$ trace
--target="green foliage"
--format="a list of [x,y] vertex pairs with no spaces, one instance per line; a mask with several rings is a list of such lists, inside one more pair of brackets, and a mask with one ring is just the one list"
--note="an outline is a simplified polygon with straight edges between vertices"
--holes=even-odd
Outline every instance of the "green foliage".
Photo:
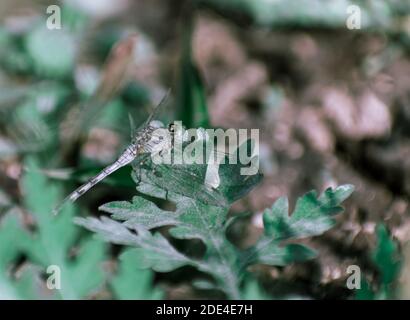
[[74,66],[76,51],[76,47],[74,35],[68,32],[64,29],[51,31],[47,28],[45,23],[41,23],[28,34],[25,41],[26,50],[33,62],[35,71],[39,74],[54,77],[62,77],[70,74]]
[[[131,202],[110,202],[100,208],[114,219],[77,219],[78,223],[101,234],[110,241],[131,246],[122,254],[114,275],[103,269],[107,248],[104,243],[84,236],[72,222],[74,207],[68,207],[57,217],[52,217],[51,208],[63,198],[59,188],[47,181],[46,177],[62,177],[62,172],[39,169],[62,165],[59,150],[60,137],[58,125],[66,120],[67,108],[77,103],[81,105],[88,94],[75,85],[74,70],[79,51],[80,40],[85,40],[88,48],[96,45],[83,37],[88,18],[71,7],[64,7],[62,13],[63,30],[46,30],[44,17],[21,32],[12,32],[0,26],[0,62],[2,69],[0,80],[6,79],[8,85],[0,87],[0,123],[5,137],[0,137],[0,157],[14,155],[23,157],[26,170],[21,185],[23,210],[0,191],[0,298],[9,299],[76,299],[89,297],[106,286],[110,289],[113,297],[120,299],[157,299],[163,297],[163,292],[152,285],[154,273],[149,268],[159,272],[166,272],[188,265],[212,276],[214,281],[202,284],[202,288],[222,290],[230,298],[260,299],[268,297],[248,273],[248,266],[259,264],[281,266],[315,257],[316,253],[307,247],[290,241],[321,234],[335,225],[334,215],[342,210],[339,205],[352,191],[350,185],[327,191],[320,196],[312,192],[300,199],[293,214],[289,216],[287,199],[282,198],[264,212],[264,233],[253,246],[241,251],[226,238],[226,231],[238,218],[228,217],[229,205],[247,194],[261,179],[260,174],[248,177],[240,175],[240,166],[219,165],[219,186],[213,189],[204,183],[208,172],[207,167],[177,165],[156,167],[152,170],[152,163],[134,171],[133,175],[143,196],[135,196]],[[206,0],[249,14],[258,24],[271,26],[284,25],[305,25],[339,27],[345,24],[345,6],[353,1],[324,2],[320,1],[288,1]],[[191,52],[192,21],[185,27],[180,66],[180,81],[178,94],[179,118],[189,127],[210,126],[203,82]],[[124,125],[128,113],[139,119],[146,117],[136,106],[148,105],[150,89],[138,84],[132,83],[108,104],[91,125],[114,129],[128,138],[128,129]],[[385,252],[394,254],[394,246],[380,245],[380,253],[374,256],[381,269],[382,286],[388,289],[395,276],[396,265],[390,260],[382,260]],[[105,57],[114,43],[121,38],[121,32],[109,33],[113,30],[111,25],[97,34],[102,41],[94,54]],[[373,8],[364,7],[364,27],[384,24],[390,14],[380,5]],[[175,239],[186,240],[199,239],[207,249],[201,257],[192,257],[175,246]],[[62,289],[49,292],[45,287],[46,268],[54,264],[61,268]],[[115,187],[135,187],[127,168],[123,168],[103,181]],[[63,177],[67,179],[84,182],[101,168],[94,166],[89,169],[75,170]],[[175,212],[160,208],[145,196],[155,197],[161,204],[171,201],[177,206]],[[31,229],[21,221],[22,212],[34,221]],[[93,108],[88,106],[81,118],[94,116]],[[169,231],[170,238],[157,231],[161,227]]]
[[[28,158],[26,162],[27,170],[23,180],[23,190],[25,197],[26,208],[35,220],[35,232],[29,232],[21,223],[17,217],[19,212],[17,208],[9,209],[0,221],[0,299],[44,299],[48,298],[77,299],[88,297],[102,288],[109,274],[103,270],[103,264],[106,258],[106,246],[103,242],[86,237],[80,237],[79,228],[72,223],[73,213],[73,207],[65,207],[63,212],[55,218],[51,212],[53,205],[59,201],[61,194],[55,186],[48,184],[44,175],[39,172],[38,163],[34,158]],[[132,254],[126,252],[122,255],[117,273],[110,279],[109,283],[115,298],[122,299],[158,299],[162,297],[162,292],[152,287],[152,272],[148,270],[136,270],[140,263],[138,258]],[[58,266],[61,271],[61,290],[47,291],[40,274],[46,274],[47,268],[52,265]],[[22,255],[28,258],[24,268],[16,276],[14,271],[17,261]],[[1,208],[8,208],[11,204],[6,198],[2,198]]]
[[69,78],[72,74],[76,60],[79,37],[87,22],[87,17],[83,14],[69,6],[62,7],[62,18],[61,23],[64,28],[49,30],[47,26],[45,19],[41,19],[36,25],[34,25],[24,37],[23,46],[25,50],[22,54],[27,54],[28,60],[32,64],[31,68],[34,73],[40,76],[51,78]]
[[288,202],[287,198],[281,198],[277,200],[271,209],[266,210],[263,217],[265,230],[265,235],[269,237],[273,236],[277,239],[282,240],[286,240],[290,238],[298,239],[321,234],[334,226],[335,222],[334,215],[344,210],[339,204],[349,197],[353,190],[353,186],[346,185],[337,188],[334,190],[328,189],[320,196],[314,191],[307,193],[297,201],[295,209],[291,216],[288,215]]
[[[82,181],[101,168],[81,169],[65,176],[60,172],[53,172],[48,168],[62,165],[61,148],[63,144],[59,125],[67,120],[67,107],[80,103],[86,98],[80,87],[76,87],[74,73],[84,29],[88,21],[86,17],[73,8],[64,6],[62,10],[63,30],[47,30],[45,16],[38,19],[27,28],[18,33],[10,31],[5,27],[0,27],[0,62],[2,69],[0,73],[0,124],[3,134],[0,138],[0,157],[21,156],[25,171],[21,182],[22,200],[20,205],[15,203],[0,190],[0,299],[81,299],[97,294],[108,285],[114,298],[159,298],[162,292],[152,287],[153,272],[146,270],[139,272],[135,269],[133,276],[131,270],[137,259],[126,258],[120,262],[118,272],[113,276],[103,268],[106,258],[107,244],[83,235],[80,228],[72,223],[75,207],[67,207],[57,218],[52,215],[52,209],[61,199],[63,195],[56,182],[46,180],[51,176]],[[108,105],[93,125],[112,128],[129,139],[129,130],[122,125],[127,119],[128,109],[142,118],[141,111],[134,106],[144,104],[119,98]],[[61,271],[61,290],[48,290],[46,286],[47,268],[51,265],[58,265]],[[106,181],[116,186],[135,186],[129,174],[131,168],[125,168]],[[21,221],[34,221],[29,227]],[[29,218],[24,220],[22,211]]]
[[10,210],[4,215],[0,221],[0,299],[4,300],[17,299],[34,299],[39,296],[35,292],[35,278],[39,276],[38,271],[32,268],[25,270],[19,278],[10,277],[10,267],[15,260],[19,257],[23,245],[26,241],[28,236],[20,223],[16,217],[16,211]]
[[388,231],[384,225],[381,224],[377,226],[377,236],[378,240],[377,245],[375,250],[372,254],[372,259],[380,271],[380,276],[381,284],[386,287],[390,285],[394,281],[398,275],[400,271],[400,258],[398,246],[396,242],[391,238]]
[[32,67],[30,59],[27,54],[27,53],[21,50],[21,46],[19,42],[20,39],[12,35],[9,31],[4,28],[0,27],[0,63],[2,67],[17,74],[29,72]]
[[72,6],[66,1],[63,6],[61,12],[61,16],[62,14],[61,20],[62,24],[67,31],[81,33],[82,29],[83,31],[87,25],[89,21],[89,18],[86,13]]
[[[168,272],[185,265],[192,266],[203,272],[212,275],[215,281],[213,287],[225,292],[228,298],[240,298],[242,282],[249,266],[259,263],[280,266],[312,258],[316,255],[311,249],[299,244],[282,244],[283,240],[300,238],[320,234],[332,227],[335,223],[333,216],[341,210],[340,203],[351,194],[353,187],[348,185],[339,187],[335,190],[327,189],[319,198],[313,191],[300,199],[292,216],[288,217],[287,202],[284,198],[277,201],[271,209],[266,211],[264,215],[265,232],[255,245],[245,250],[240,250],[226,238],[226,229],[235,221],[227,218],[229,205],[239,197],[243,197],[248,191],[260,181],[261,176],[240,176],[241,164],[231,165],[226,164],[219,166],[220,186],[211,190],[202,182],[202,189],[197,182],[204,178],[202,174],[207,165],[189,165],[191,177],[186,176],[176,179],[183,171],[175,165],[171,166],[161,165],[140,169],[139,175],[134,177],[138,184],[137,190],[146,196],[172,201],[176,206],[176,211],[163,210],[153,202],[142,196],[133,197],[132,202],[122,201],[105,204],[100,209],[111,214],[111,217],[76,219],[77,223],[99,234],[107,241],[134,247],[133,252],[142,258],[142,267],[151,268],[158,272]],[[199,239],[206,246],[206,251],[200,259],[188,256],[175,248],[168,238],[152,229],[165,226],[170,227],[169,232],[173,238],[186,240]]]
[[379,272],[378,283],[373,289],[365,279],[363,279],[361,289],[356,293],[356,298],[360,300],[387,299],[393,299],[395,296],[395,290],[394,286],[401,269],[401,259],[398,245],[391,237],[385,225],[379,224],[376,231],[377,237],[377,242],[376,247],[371,254],[371,258],[376,267]]
[[113,289],[114,294],[117,299],[126,300],[132,300],[163,299],[163,292],[158,288],[152,288],[153,273],[151,271],[142,269],[137,269],[142,260],[133,250],[127,250],[120,256],[119,268],[116,275],[111,280],[111,286]]
[[177,118],[181,120],[185,126],[189,128],[202,127],[210,127],[205,91],[199,71],[193,60],[192,54],[191,43],[192,23],[188,23],[184,31],[183,43],[180,64],[180,77],[178,102],[179,106]]
[[[11,105],[14,107],[8,107],[8,103],[4,108],[0,108],[0,124],[7,135],[8,139],[4,139],[0,144],[0,157],[10,155],[47,152],[51,149],[55,150],[59,142],[57,130],[59,129],[55,122],[58,112],[58,107],[66,100],[69,90],[65,85],[55,82],[46,82],[38,84],[24,87],[17,87],[15,93],[21,91],[18,98]],[[50,160],[50,156],[46,157]]]
[[313,190],[297,200],[295,211],[289,217],[288,202],[287,198],[281,198],[276,201],[271,209],[267,209],[264,213],[263,217],[264,225],[264,233],[255,245],[245,251],[242,258],[242,264],[245,266],[255,263],[260,263],[272,265],[286,265],[293,262],[302,261],[315,257],[316,253],[306,246],[298,244],[292,244],[280,245],[281,241],[292,239],[299,239],[319,235],[333,227],[335,223],[334,215],[344,210],[339,204],[349,197],[353,190],[352,185],[346,185],[338,187],[334,190],[328,189],[318,197],[317,193]]
[[78,299],[86,297],[103,284],[104,278],[102,263],[105,257],[104,245],[100,241],[88,239],[82,240],[76,249],[77,254],[74,260],[70,259],[68,254],[78,237],[78,229],[71,222],[74,213],[72,207],[67,207],[57,218],[52,215],[52,206],[60,200],[59,191],[55,186],[47,184],[46,178],[38,172],[38,165],[34,159],[29,158],[26,163],[28,171],[23,180],[23,185],[26,207],[35,219],[37,230],[30,240],[24,243],[24,250],[31,260],[45,268],[51,265],[58,265],[61,270],[61,289],[56,292],[59,297],[65,299]]
[[261,289],[257,281],[253,279],[249,280],[250,281],[245,282],[244,287],[242,291],[242,298],[245,300],[268,300],[270,299],[268,295]]
[[361,9],[363,28],[386,27],[391,24],[392,14],[395,9],[399,4],[380,1],[377,2],[369,0],[335,0],[331,1],[323,0],[279,0],[275,1],[263,0],[259,1],[247,0],[199,0],[199,2],[204,2],[216,6],[225,10],[244,13],[250,16],[259,25],[272,27],[279,26],[287,26],[339,28],[344,28],[346,24],[346,18],[348,17],[347,8],[352,5],[358,5]]

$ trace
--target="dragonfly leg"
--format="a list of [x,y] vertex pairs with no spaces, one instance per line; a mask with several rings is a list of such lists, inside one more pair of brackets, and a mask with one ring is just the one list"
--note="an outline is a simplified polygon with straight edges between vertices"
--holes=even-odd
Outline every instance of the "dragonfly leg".
[[142,170],[142,162],[141,164],[137,166],[137,168],[134,167],[135,171],[136,184],[138,185],[140,184],[142,179],[141,180]]
[[147,157],[144,156],[146,155],[142,155],[142,157],[133,163],[132,166],[134,172],[134,176],[136,180],[135,182],[138,184],[142,181],[142,170],[144,167],[147,160]]

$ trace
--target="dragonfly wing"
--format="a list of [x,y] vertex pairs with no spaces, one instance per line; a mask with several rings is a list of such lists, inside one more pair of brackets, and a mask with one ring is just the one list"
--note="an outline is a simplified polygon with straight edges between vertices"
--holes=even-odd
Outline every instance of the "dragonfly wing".
[[227,202],[223,194],[216,189],[210,184],[205,181],[205,172],[193,172],[192,169],[177,165],[168,166],[162,165],[158,165],[149,170],[144,170],[144,173],[148,181],[147,182],[174,193],[182,195],[193,199],[197,199],[206,204],[218,206],[226,206]]
[[157,114],[161,107],[167,100],[170,94],[170,91],[172,90],[169,89],[159,103],[155,106],[153,110],[145,122],[144,126],[150,125],[149,124]]

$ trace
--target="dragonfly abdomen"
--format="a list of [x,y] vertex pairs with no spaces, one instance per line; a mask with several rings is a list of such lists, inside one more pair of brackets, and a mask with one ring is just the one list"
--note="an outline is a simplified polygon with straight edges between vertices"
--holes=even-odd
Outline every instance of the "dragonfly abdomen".
[[101,181],[109,175],[120,168],[132,162],[135,158],[136,150],[133,146],[129,146],[117,160],[112,164],[103,169],[102,171],[92,178],[89,181],[78,188],[65,198],[59,207],[54,210],[55,213],[58,213],[62,207],[67,202],[75,202],[78,198],[84,194]]

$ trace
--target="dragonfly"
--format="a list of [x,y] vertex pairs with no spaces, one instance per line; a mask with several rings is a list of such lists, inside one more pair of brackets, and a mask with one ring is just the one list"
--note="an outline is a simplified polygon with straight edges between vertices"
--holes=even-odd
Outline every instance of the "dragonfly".
[[[142,182],[166,192],[162,194],[168,200],[175,201],[177,195],[194,200],[206,205],[221,207],[226,207],[236,198],[238,187],[243,187],[250,176],[243,177],[238,180],[237,172],[244,164],[238,164],[239,148],[243,148],[244,144],[239,145],[234,151],[226,152],[217,148],[211,143],[207,145],[207,140],[209,143],[209,137],[204,136],[200,133],[193,142],[187,137],[183,137],[182,143],[191,150],[195,149],[195,152],[190,154],[181,162],[177,161],[169,163],[155,164],[148,159],[140,165],[134,163],[134,181]],[[171,155],[175,151],[176,141],[181,142],[178,138],[180,132],[178,128],[174,128],[172,135],[172,144]],[[224,164],[224,168],[220,172],[220,164]],[[258,179],[257,174],[251,179]],[[143,185],[140,192],[144,193]],[[198,128],[196,134],[203,128]],[[194,148],[192,142],[197,145]],[[231,179],[225,179],[228,175]],[[141,166],[145,169],[141,171]],[[230,167],[233,163],[234,167]]]
[[[165,126],[159,121],[154,119],[160,108],[168,98],[170,92],[168,91],[157,106],[154,109],[144,123],[142,127],[132,134],[131,142],[119,156],[116,161],[106,167],[93,177],[86,183],[82,185],[67,196],[58,206],[53,209],[53,213],[56,215],[60,212],[64,205],[70,202],[73,203],[84,194],[108,176],[119,169],[131,163],[139,156],[145,154],[151,154],[154,152],[161,152],[162,148],[168,144],[164,136],[155,134],[156,131]],[[169,131],[172,132],[172,127]]]
[[[156,134],[157,130],[164,127],[162,123],[154,119],[160,107],[164,102],[169,94],[169,91],[167,94],[155,108],[143,125],[133,136],[130,143],[123,153],[119,156],[115,162],[105,168],[99,173],[84,184],[75,190],[64,199],[60,205],[53,210],[56,215],[67,202],[74,202],[84,194],[112,173],[125,166],[132,163],[135,172],[140,172],[144,166],[143,161],[150,159],[146,157],[141,157],[142,163],[134,161],[141,156],[145,156],[154,155],[158,153],[171,151],[174,145],[174,139],[177,134],[175,127],[171,123],[167,128],[169,135],[160,134]],[[204,167],[195,167],[188,164],[158,165],[149,164],[147,160],[146,172],[145,176],[155,185],[160,188],[192,198],[194,198],[206,204],[221,206],[226,206],[227,204],[225,196],[217,190],[219,183],[218,165],[212,164],[208,164]],[[230,160],[236,158],[235,154],[231,154],[221,151],[213,150],[216,156],[226,158]]]

